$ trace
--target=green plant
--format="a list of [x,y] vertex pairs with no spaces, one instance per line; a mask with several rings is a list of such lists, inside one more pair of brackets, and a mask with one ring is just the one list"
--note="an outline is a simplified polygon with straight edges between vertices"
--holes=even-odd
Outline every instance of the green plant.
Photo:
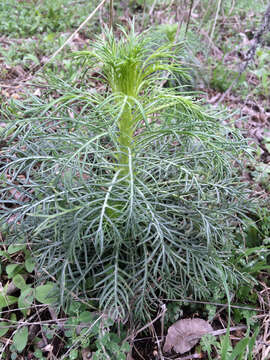
[[[63,341],[65,344],[65,351],[60,359],[81,359],[81,355],[83,349],[89,353],[92,353],[93,360],[105,359],[118,360],[125,360],[130,349],[129,344],[125,341],[126,333],[123,329],[119,329],[121,334],[117,336],[114,327],[114,321],[109,318],[104,314],[98,314],[97,312],[89,311],[89,307],[82,303],[76,301],[72,301],[65,313],[67,319],[64,326]],[[49,333],[54,333],[55,329],[49,329]]]
[[230,329],[229,329],[231,317],[231,310],[230,295],[228,285],[227,287],[226,283],[224,288],[226,295],[228,303],[228,323],[227,328],[226,335],[221,337],[219,342],[210,334],[207,335],[206,338],[202,338],[201,342],[203,350],[207,352],[209,358],[211,358],[211,350],[212,345],[215,346],[215,349],[218,354],[218,359],[225,360],[241,360],[252,359],[252,354],[257,336],[259,332],[259,327],[256,328],[252,337],[250,337],[250,326],[256,322],[252,317],[251,312],[248,312],[243,309],[244,316],[247,322],[248,327],[247,332],[244,338],[239,341],[233,349],[230,337]]
[[[218,284],[225,273],[228,283],[244,277],[231,266],[229,254],[234,247],[233,238],[234,220],[239,221],[247,208],[246,192],[235,177],[231,164],[246,147],[245,142],[235,131],[221,126],[217,118],[223,115],[207,112],[195,99],[161,86],[168,73],[186,75],[178,62],[174,60],[181,49],[181,44],[153,42],[150,31],[137,35],[132,28],[129,34],[122,27],[120,41],[108,30],[93,45],[93,51],[85,51],[75,54],[76,58],[82,59],[92,71],[83,85],[71,86],[68,82],[54,81],[55,99],[48,103],[33,96],[25,102],[17,102],[19,117],[5,109],[15,131],[4,139],[11,145],[1,152],[2,179],[0,209],[2,222],[10,223],[8,241],[14,241],[20,234],[30,241],[38,263],[59,280],[61,287],[61,302],[67,301],[67,288],[86,298],[98,297],[100,308],[108,310],[111,318],[134,316],[137,320],[149,316],[149,311],[155,309],[159,298],[176,298],[184,296],[207,297],[211,292],[208,287],[209,280]],[[13,189],[20,195],[15,197]]]
[[[225,92],[231,85],[238,75],[238,71],[228,70],[227,66],[225,63],[224,65],[222,61],[215,61],[210,78],[209,85],[214,89],[221,92]],[[236,85],[234,85],[238,87],[241,86],[246,80],[246,75],[242,74],[238,80]]]
[[[0,47],[1,61],[2,59],[4,65],[1,77],[4,79],[9,78],[10,74],[18,76],[26,75],[26,71],[32,70],[40,66],[44,58],[47,57],[57,50],[64,42],[66,38],[65,36],[57,36],[52,33],[46,36],[42,35],[38,35],[33,39],[29,38],[25,39],[15,40],[7,47]],[[58,77],[71,80],[73,74],[76,74],[77,69],[75,64],[71,60],[66,58],[66,54],[70,52],[70,47],[66,46],[64,51],[56,57],[57,61],[53,64],[46,65],[46,75],[53,73],[57,73]]]
[[[57,298],[54,294],[55,283],[47,282],[42,285],[37,286],[31,281],[32,275],[35,265],[33,258],[30,252],[23,243],[22,244],[11,245],[5,250],[0,251],[1,266],[0,273],[2,284],[2,288],[0,292],[0,312],[1,316],[0,329],[0,336],[8,337],[13,342],[9,349],[10,353],[11,359],[16,359],[21,352],[26,348],[28,340],[28,324],[19,325],[21,320],[30,317],[32,307],[35,302],[42,304],[52,304],[56,302]],[[5,348],[2,355],[6,353]],[[15,311],[12,310],[16,306]]]
[[165,326],[169,326],[170,325],[180,318],[183,314],[182,305],[182,303],[172,302],[167,305],[167,309],[165,319]]
[[258,61],[258,63],[256,69],[252,70],[252,73],[260,80],[261,88],[259,85],[256,89],[256,92],[260,94],[261,93],[266,97],[270,96],[269,95],[269,87],[270,83],[269,74],[269,60],[270,50],[264,49],[258,49],[256,53]]
[[261,207],[259,213],[258,226],[261,237],[263,242],[267,245],[269,244],[270,232],[270,218],[269,209],[266,207]]
[[209,334],[203,336],[200,343],[203,351],[207,352],[208,358],[211,360],[213,360],[212,356],[213,348],[214,348],[218,355],[218,356],[213,359],[230,360],[247,360],[245,359],[252,360],[252,352],[254,348],[257,335],[258,335],[259,329],[258,327],[250,337],[249,331],[245,337],[238,342],[234,348],[232,346],[229,333],[224,336],[220,337],[220,341],[216,340],[214,336]]
[[[81,353],[84,349],[94,353],[94,359],[104,359],[110,353],[110,359],[120,360],[125,359],[130,346],[124,340],[126,333],[122,328],[118,337],[112,328],[114,322],[104,315],[92,310],[93,306],[73,300],[66,310],[64,326],[61,327],[61,320],[56,306],[58,298],[55,292],[56,285],[48,281],[41,285],[36,285],[33,280],[34,261],[26,245],[25,244],[10,245],[7,249],[0,252],[1,266],[0,274],[3,287],[0,293],[0,312],[1,316],[0,329],[0,335],[12,340],[0,352],[0,358],[16,359],[21,356],[31,347],[33,348],[33,356],[38,359],[45,359],[46,347],[39,344],[46,338],[47,345],[53,343],[53,339],[57,338],[59,343],[63,344],[62,359],[82,359]],[[39,330],[35,330],[36,335],[33,339],[33,329],[29,331],[29,324],[39,318],[38,314],[43,312],[48,307],[56,314],[56,318],[51,321],[40,321]],[[41,312],[40,304],[45,304],[44,308]],[[40,310],[35,310],[38,305]]]
[[130,350],[130,345],[113,332],[110,332],[102,327],[102,330],[100,327],[99,330],[98,337],[95,343],[97,349],[93,355],[93,360],[102,360],[106,358],[108,360],[126,360],[128,354]]
[[95,0],[90,2],[83,0],[78,3],[75,9],[71,2],[68,0],[56,0],[52,2],[51,0],[37,1],[25,1],[8,0],[0,2],[0,32],[5,35],[16,37],[27,37],[47,32],[48,33],[53,33],[62,31],[68,31],[72,28],[77,28],[85,18],[85,13],[90,13],[99,2]]
[[251,173],[252,176],[255,182],[259,184],[268,192],[270,191],[269,181],[270,177],[270,165],[263,162],[256,162],[258,163],[254,164],[254,169]]

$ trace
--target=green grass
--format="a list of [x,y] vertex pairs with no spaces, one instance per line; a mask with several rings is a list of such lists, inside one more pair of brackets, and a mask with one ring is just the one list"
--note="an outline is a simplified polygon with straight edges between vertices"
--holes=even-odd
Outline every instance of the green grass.
[[[99,2],[97,1],[81,1],[76,4],[76,11],[74,11],[74,2],[69,0],[21,1],[8,0],[0,2],[0,33],[8,38],[0,44],[0,50],[2,65],[1,77],[4,79],[8,74],[6,67],[10,68],[16,66],[22,67],[24,71],[28,71],[35,72],[54,52],[58,50],[71,33],[76,30],[81,23],[85,20]],[[70,51],[72,45],[68,44],[56,58],[57,64],[57,70],[55,64],[47,67],[46,73],[55,72],[59,75],[59,68],[63,69],[62,76],[64,79],[67,73],[75,72],[75,69],[70,69],[69,62],[66,58]],[[80,33],[83,38],[91,37],[93,33],[98,33],[97,21],[93,20],[86,24]],[[78,48],[83,46],[80,42]]]
[[[0,2],[0,30],[1,34],[11,37],[21,38],[23,37],[36,36],[39,34],[53,34],[61,32],[71,31],[79,26],[82,21],[86,18],[99,2],[95,0],[91,1],[84,0],[77,2],[66,0],[47,0],[41,1],[37,0],[27,1],[6,0]],[[92,29],[93,24],[90,23],[86,29],[86,32],[90,33]],[[76,7],[76,11],[74,11],[74,6]]]

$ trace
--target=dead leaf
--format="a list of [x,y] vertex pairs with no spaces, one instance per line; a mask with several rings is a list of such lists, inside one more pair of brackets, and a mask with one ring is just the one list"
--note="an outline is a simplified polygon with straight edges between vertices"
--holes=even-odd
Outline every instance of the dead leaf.
[[16,93],[13,93],[11,96],[12,98],[17,100],[20,99],[20,95]]
[[8,92],[4,90],[2,90],[1,93],[3,96],[8,97],[10,96]]
[[82,355],[82,359],[85,360],[91,360],[92,358],[92,353],[89,348],[83,348],[81,353]]
[[188,351],[197,344],[202,336],[214,330],[211,325],[206,321],[202,319],[198,318],[193,319],[183,319],[176,322],[173,325],[169,327],[168,332],[165,343],[163,348],[164,352],[171,352],[173,348],[176,353],[182,354]]
[[52,344],[48,344],[41,350],[52,353],[53,349],[53,345]]
[[35,90],[34,95],[38,97],[42,96],[41,95],[41,91],[39,88]]
[[67,110],[69,115],[71,119],[74,119],[74,112],[69,109]]
[[24,194],[19,192],[17,189],[13,188],[12,188],[8,190],[10,191],[9,192],[15,200],[23,201],[23,200],[25,196]]

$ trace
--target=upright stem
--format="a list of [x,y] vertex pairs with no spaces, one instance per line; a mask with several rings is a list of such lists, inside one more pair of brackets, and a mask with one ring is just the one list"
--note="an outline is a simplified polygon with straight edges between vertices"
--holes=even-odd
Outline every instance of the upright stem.
[[110,11],[109,18],[109,28],[112,29],[113,25],[113,15],[114,17],[113,10],[113,0],[110,0],[110,6],[109,13]]
[[128,149],[132,150],[131,149],[132,145],[133,127],[133,122],[132,113],[130,108],[129,105],[126,105],[124,110],[120,118],[118,123],[119,131],[118,141],[121,153],[120,152],[119,159],[119,163],[121,172],[124,176],[128,174],[129,170],[128,166],[129,162],[129,153]]
[[[117,139],[120,151],[118,156],[118,162],[116,166],[115,172],[118,172],[120,176],[122,184],[125,186],[129,185],[130,178],[129,173],[130,172],[129,165],[129,160],[130,152],[132,152],[132,148],[133,144],[132,145],[133,127],[133,121],[132,111],[129,105],[125,105],[124,111],[118,121],[118,128],[119,132],[118,135],[118,139]],[[110,207],[106,209],[108,215],[112,218],[118,216],[120,211],[125,207],[125,202],[120,200],[117,202],[113,202]]]

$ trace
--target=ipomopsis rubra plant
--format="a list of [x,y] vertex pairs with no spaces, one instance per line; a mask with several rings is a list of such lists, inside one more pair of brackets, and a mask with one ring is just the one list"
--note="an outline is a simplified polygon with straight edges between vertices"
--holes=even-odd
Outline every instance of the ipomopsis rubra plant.
[[[154,39],[152,30],[140,34],[120,28],[120,39],[108,30],[92,44],[91,50],[78,52],[73,56],[84,61],[86,76],[75,85],[54,80],[51,86],[60,94],[51,103],[33,96],[26,104],[17,104],[24,112],[24,118],[14,119],[14,112],[9,114],[16,131],[7,140],[17,139],[12,146],[2,152],[2,168],[8,176],[1,190],[1,207],[2,219],[12,225],[10,239],[22,236],[29,239],[41,267],[62,283],[62,300],[67,298],[70,290],[87,299],[92,298],[98,299],[96,305],[109,311],[112,316],[123,318],[132,313],[137,319],[142,318],[163,299],[180,298],[184,296],[207,297],[226,275],[228,281],[236,281],[242,278],[230,263],[230,255],[234,247],[233,229],[247,208],[246,194],[231,165],[246,147],[245,142],[236,132],[221,125],[222,114],[208,111],[193,97],[166,86],[168,77],[183,78],[187,76],[178,59],[183,45]],[[12,195],[13,188],[25,196],[26,201]]]

